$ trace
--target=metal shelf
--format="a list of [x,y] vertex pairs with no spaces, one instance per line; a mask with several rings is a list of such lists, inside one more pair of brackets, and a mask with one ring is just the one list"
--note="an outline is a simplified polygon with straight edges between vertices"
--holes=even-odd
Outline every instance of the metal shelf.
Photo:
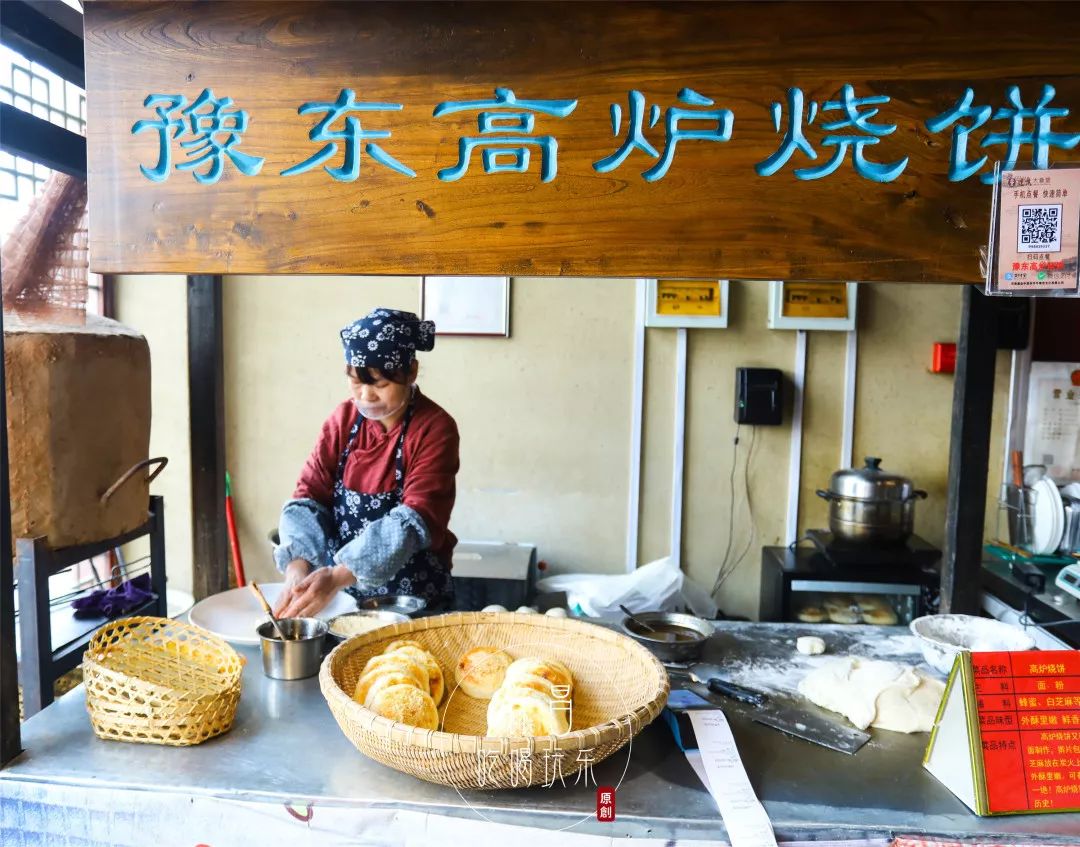
[[151,496],[149,506],[149,519],[137,529],[108,539],[54,550],[49,547],[44,537],[16,540],[16,553],[18,564],[19,627],[21,647],[20,673],[25,718],[35,714],[53,701],[53,685],[58,678],[80,664],[84,649],[98,628],[110,619],[86,620],[89,630],[55,648],[52,642],[53,629],[48,580],[53,575],[72,565],[144,536],[150,537],[150,569],[152,590],[158,596],[119,618],[147,614],[167,616],[163,502],[161,496]]

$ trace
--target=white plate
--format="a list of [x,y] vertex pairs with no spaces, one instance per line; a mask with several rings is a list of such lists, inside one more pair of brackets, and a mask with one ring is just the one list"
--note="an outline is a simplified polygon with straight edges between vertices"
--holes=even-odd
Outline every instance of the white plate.
[[[260,641],[255,629],[269,619],[249,587],[232,589],[209,597],[197,603],[190,611],[189,618],[191,623],[207,630],[233,643],[247,645],[258,645]],[[357,611],[357,605],[352,596],[340,591],[325,609],[316,616],[326,621],[340,614]],[[284,583],[260,583],[259,587],[272,608],[282,591]]]
[[1032,552],[1038,555],[1052,555],[1060,544],[1064,530],[1064,505],[1056,485],[1050,478],[1046,477],[1033,484],[1032,489],[1035,495],[1033,529]]
[[1064,486],[1061,490],[1061,494],[1078,499],[1080,499],[1080,482],[1074,482]]

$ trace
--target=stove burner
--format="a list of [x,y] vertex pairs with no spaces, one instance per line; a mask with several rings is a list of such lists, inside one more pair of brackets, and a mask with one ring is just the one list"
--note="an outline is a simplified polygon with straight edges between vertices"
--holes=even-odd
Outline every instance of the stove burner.
[[807,531],[807,537],[827,563],[838,568],[850,566],[871,566],[910,567],[920,569],[931,567],[941,559],[942,552],[914,534],[902,544],[887,545],[855,544],[838,540],[827,530],[812,529]]

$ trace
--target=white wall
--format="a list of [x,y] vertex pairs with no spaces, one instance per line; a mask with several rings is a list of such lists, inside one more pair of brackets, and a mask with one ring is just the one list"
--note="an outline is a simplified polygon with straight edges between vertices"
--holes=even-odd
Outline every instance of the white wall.
[[[421,355],[421,388],[457,418],[462,438],[459,494],[451,527],[461,538],[532,541],[554,571],[620,572],[624,567],[632,379],[634,284],[629,280],[514,278],[510,339],[439,337],[434,351]],[[418,310],[419,286],[416,278],[226,277],[224,285],[227,454],[248,575],[265,579],[273,576],[267,535],[327,414],[347,394],[337,330],[377,305]],[[954,286],[863,285],[859,295],[859,360],[854,458],[880,454],[889,469],[910,476],[932,496],[917,506],[917,531],[933,543],[942,543],[953,377],[928,373],[932,343],[957,339],[962,289]],[[729,330],[695,330],[689,334],[683,569],[710,586],[727,543],[732,452],[734,369],[744,365],[793,369],[794,333],[766,329],[766,284],[732,282]],[[181,588],[190,584],[190,484],[185,474],[188,458],[185,308],[183,278],[123,277],[118,282],[119,317],[149,338],[155,377],[152,452],[168,454],[173,462],[153,488],[166,496],[170,574]],[[791,421],[781,427],[759,428],[749,480],[753,510],[752,521],[737,476],[733,546],[739,551],[753,537],[749,552],[718,598],[725,611],[756,616],[761,545],[783,543]],[[675,331],[651,329],[647,331],[640,533],[640,563],[669,553]],[[809,337],[799,527],[826,526],[827,507],[812,494],[839,465],[844,349],[843,333],[815,333]],[[997,393],[999,410],[1007,393],[1008,355],[999,354]],[[995,494],[1002,476],[994,448],[989,489]],[[995,416],[994,445],[1001,440],[1000,413]],[[994,508],[988,504],[988,536],[994,532]],[[744,427],[741,452],[748,448],[751,432]]]

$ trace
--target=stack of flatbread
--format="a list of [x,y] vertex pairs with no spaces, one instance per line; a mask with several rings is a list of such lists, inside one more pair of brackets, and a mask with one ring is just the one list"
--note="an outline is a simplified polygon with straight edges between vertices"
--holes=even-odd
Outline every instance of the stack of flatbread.
[[445,684],[442,671],[435,657],[414,640],[397,640],[388,645],[382,654],[373,657],[367,662],[355,687],[353,700],[382,716],[398,722],[433,730],[438,728],[438,705],[444,696]]
[[492,647],[477,647],[465,653],[459,661],[455,674],[459,686],[464,693],[471,697],[490,700],[487,712],[487,735],[499,737],[522,737],[564,734],[570,730],[572,719],[573,676],[567,667],[557,660],[526,657],[515,661],[503,651]]

